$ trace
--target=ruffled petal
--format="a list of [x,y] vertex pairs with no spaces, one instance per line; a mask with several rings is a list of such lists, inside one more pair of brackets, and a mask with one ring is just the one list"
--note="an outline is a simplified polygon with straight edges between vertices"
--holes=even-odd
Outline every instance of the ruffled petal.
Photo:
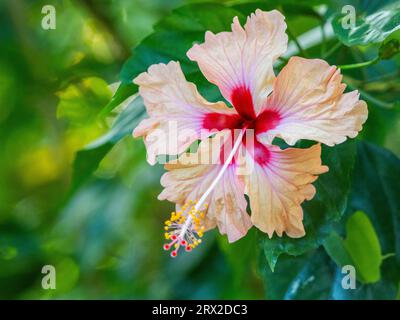
[[[168,200],[177,204],[177,211],[181,206],[190,201],[197,201],[202,196],[218,174],[224,163],[218,163],[220,158],[220,144],[214,142],[221,139],[225,140],[232,135],[229,131],[218,133],[215,137],[206,140],[201,143],[197,152],[192,154],[184,154],[178,160],[164,166],[168,171],[162,176],[161,181],[164,189],[159,196],[159,200]],[[207,230],[217,226],[222,234],[227,234],[229,242],[233,242],[244,236],[252,225],[249,215],[246,212],[247,203],[244,196],[244,183],[236,173],[236,165],[231,163],[224,173],[221,179],[209,195],[205,201],[208,205],[205,211],[206,214],[204,224]]]
[[274,78],[273,63],[278,57],[286,51],[287,45],[286,25],[282,14],[276,10],[265,12],[258,10],[248,18],[243,30],[236,16],[232,24],[232,32],[223,32],[216,34],[207,31],[204,44],[196,44],[186,53],[190,59],[197,62],[201,70],[207,79],[219,87],[223,96],[234,105],[240,114],[246,118],[254,118],[266,98],[271,91]]
[[342,82],[342,77],[339,70],[334,66],[330,66],[325,61],[317,59],[306,59],[298,57],[292,57],[276,79],[273,91],[263,110],[272,110],[279,114],[279,120],[275,128],[259,134],[258,138],[269,144],[275,136],[283,138],[288,144],[293,145],[300,139],[314,140],[330,146],[344,142],[348,137],[353,138],[358,134],[367,118],[368,112],[366,103],[359,99],[359,93],[355,91],[343,94],[346,86]]
[[251,215],[251,220],[256,227],[262,231],[267,233],[269,237],[272,237],[274,232],[280,237],[284,232],[290,237],[297,238],[305,235],[304,227],[302,222],[303,218],[303,213],[301,203],[305,200],[309,200],[313,198],[316,191],[312,183],[317,179],[318,175],[328,171],[328,167],[321,165],[321,147],[319,143],[307,149],[302,149],[290,148],[283,150],[274,146],[267,147],[262,145],[258,145],[259,150],[256,151],[257,157],[248,156],[248,161],[254,161],[254,168],[251,174],[245,177],[246,191],[250,199]]
[[148,70],[134,79],[134,83],[139,85],[139,94],[143,97],[147,112],[150,118],[143,120],[135,129],[133,133],[134,137],[143,136],[147,151],[147,159],[150,164],[155,164],[157,155],[174,155],[179,154],[186,150],[191,144],[195,140],[199,139],[205,117],[209,114],[220,116],[233,117],[237,116],[236,112],[232,109],[227,107],[223,102],[213,103],[207,102],[198,92],[194,83],[187,82],[178,62],[171,62],[167,64],[160,64],[152,65]]

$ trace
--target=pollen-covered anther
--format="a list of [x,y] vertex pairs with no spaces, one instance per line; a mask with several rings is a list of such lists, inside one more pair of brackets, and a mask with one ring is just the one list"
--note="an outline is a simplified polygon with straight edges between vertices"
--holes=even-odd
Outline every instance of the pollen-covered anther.
[[185,248],[185,251],[189,252],[200,244],[205,228],[202,224],[205,217],[205,212],[207,205],[203,205],[203,209],[197,208],[197,202],[189,201],[184,205],[182,206],[180,211],[172,212],[170,219],[165,221],[165,240],[172,240],[168,243],[164,244],[163,248],[167,251],[173,248],[174,249],[171,253],[171,257],[176,257],[181,246]]

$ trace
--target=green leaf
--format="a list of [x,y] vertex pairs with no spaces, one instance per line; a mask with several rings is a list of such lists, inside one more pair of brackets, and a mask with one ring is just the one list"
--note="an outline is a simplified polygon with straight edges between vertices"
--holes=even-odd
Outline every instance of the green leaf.
[[[400,159],[389,151],[369,143],[359,142],[357,145],[357,156],[355,166],[354,177],[349,210],[349,214],[355,211],[360,210],[366,214],[371,222],[378,237],[382,253],[385,258],[382,262],[381,267],[381,279],[377,283],[371,284],[358,285],[356,293],[351,290],[337,292],[336,298],[343,299],[353,298],[362,299],[395,299],[400,277],[400,183]],[[368,251],[364,254],[370,254]]]
[[297,239],[290,238],[285,235],[281,238],[275,235],[272,239],[268,239],[264,234],[262,237],[262,248],[269,264],[273,271],[280,254],[285,253],[292,255],[300,255],[319,246],[330,233],[332,229],[332,224],[340,219],[345,210],[351,183],[351,174],[353,167],[355,155],[355,145],[354,141],[350,140],[345,143],[334,147],[322,146],[322,162],[329,167],[329,172],[320,176],[314,184],[317,191],[316,196],[310,201],[305,202],[302,206],[304,211],[304,223],[306,234],[304,237]]
[[368,143],[359,143],[357,150],[358,154],[351,201],[351,211],[361,210],[366,213],[371,221],[378,236],[383,256],[387,257],[384,261],[381,270],[382,279],[392,285],[397,284],[400,280],[400,189],[400,159],[389,151]]
[[[358,142],[351,197],[349,202],[347,232],[348,238],[344,243],[338,234],[332,232],[324,241],[324,246],[329,256],[321,249],[298,256],[283,255],[273,272],[269,269],[265,260],[261,259],[260,264],[260,269],[263,276],[267,298],[276,299],[307,299],[311,298],[328,299],[395,299],[398,295],[400,276],[400,183],[400,160],[389,151],[364,142]],[[381,277],[377,282],[364,284],[358,281],[354,290],[344,290],[341,284],[344,275],[341,269],[341,265],[350,264],[349,259],[353,260],[361,266],[362,275],[367,278],[377,276],[379,245],[384,255],[381,259],[380,271]],[[357,210],[363,210],[365,215],[359,212],[354,215],[350,215]],[[357,280],[360,280],[360,271],[356,271]],[[375,231],[379,241],[378,245],[374,235]],[[335,260],[336,266],[331,259]]]
[[355,7],[355,11],[357,16],[355,27],[343,27],[343,24],[349,23],[349,18],[348,14],[337,13],[332,21],[332,25],[335,33],[341,42],[348,46],[357,45],[364,45],[381,42],[393,32],[400,28],[400,1],[381,1],[378,6],[374,6],[370,11],[368,7],[363,10],[359,7]]
[[396,259],[400,262],[400,177],[400,160],[393,154],[389,151],[368,143],[363,142],[358,144],[356,166],[352,196],[351,205],[353,212],[357,210],[361,210],[367,214],[373,225],[378,235],[383,254],[396,253]]
[[336,232],[332,232],[330,236],[326,238],[323,244],[325,249],[328,254],[336,263],[340,267],[347,265],[353,265],[357,272],[357,280],[363,283],[373,283],[380,280],[380,267],[383,259],[378,238],[373,226],[366,214],[361,211],[357,211],[347,220],[346,227],[346,238],[344,241]]
[[92,149],[85,149],[78,151],[75,157],[73,165],[72,184],[71,192],[74,191],[89,178],[98,167],[100,162],[104,157],[111,149],[113,145],[110,142],[99,147]]
[[121,83],[117,90],[110,101],[103,109],[100,113],[100,116],[104,117],[105,116],[128,98],[137,92],[137,87],[135,84],[131,83]]
[[353,265],[354,263],[353,259],[352,259],[344,245],[342,237],[339,235],[334,231],[324,240],[323,244],[324,248],[327,253],[331,258],[338,266]]
[[66,138],[68,141],[70,151],[73,155],[84,146],[104,133],[108,128],[106,122],[98,117],[101,110],[111,99],[112,93],[107,83],[102,79],[94,77],[84,78],[77,82],[69,85],[64,89],[57,93],[60,99],[57,108],[57,117],[66,119],[68,128],[66,132]]
[[144,117],[145,111],[143,100],[139,95],[132,101],[131,101],[115,120],[110,130],[102,136],[97,139],[88,145],[84,150],[91,150],[99,147],[108,143],[114,144],[121,140],[125,136],[132,134],[133,130],[141,119]]
[[[233,6],[233,8],[240,11],[245,16],[247,16],[259,9],[264,11],[279,10],[287,17],[289,16],[297,19],[300,15],[311,17],[319,20],[320,16],[310,5],[311,1],[298,1],[294,2],[289,0],[277,0],[273,2],[261,1],[254,1],[242,2],[237,4]],[[324,1],[318,0],[315,4],[321,5]]]
[[60,99],[57,109],[57,118],[65,118],[69,120],[69,124],[73,126],[83,126],[96,120],[100,111],[110,100],[112,96],[111,90],[109,88],[107,83],[102,79],[94,77],[90,77],[81,80],[80,82],[69,85],[67,88],[57,93]]
[[201,3],[199,4],[191,4],[177,9],[158,23],[154,28],[155,32],[143,40],[141,44],[132,50],[132,55],[125,63],[120,74],[120,78],[123,83],[131,83],[134,78],[142,72],[146,71],[150,65],[158,63],[167,63],[172,60],[179,61],[184,72],[189,81],[195,82],[200,92],[209,100],[221,99],[221,96],[217,88],[206,81],[202,75],[197,65],[189,60],[186,56],[186,52],[192,47],[195,42],[203,42],[206,30],[215,32],[226,31],[230,29],[230,25],[234,17],[237,16],[243,20],[243,15],[238,11],[219,4]]
[[390,40],[383,43],[382,44],[379,49],[379,57],[384,60],[391,59],[392,57],[400,52],[400,41],[397,39],[390,39]]
[[78,152],[74,161],[73,168],[73,185],[72,190],[74,190],[87,180],[98,167],[100,162],[116,143],[126,136],[131,134],[133,130],[141,119],[144,114],[144,107],[142,97],[138,97],[129,103],[116,119],[110,130]]
[[346,238],[343,244],[353,261],[358,275],[360,275],[365,283],[373,283],[379,281],[380,277],[380,267],[382,260],[381,250],[378,238],[376,234],[373,226],[368,217],[362,211],[358,211],[350,217],[346,224]]
[[290,300],[295,299],[329,299],[331,294],[332,281],[335,273],[335,267],[323,250],[316,250],[297,257],[283,255],[276,267],[273,273],[262,261],[261,272],[265,285],[265,294],[266,298],[275,300],[280,299]]

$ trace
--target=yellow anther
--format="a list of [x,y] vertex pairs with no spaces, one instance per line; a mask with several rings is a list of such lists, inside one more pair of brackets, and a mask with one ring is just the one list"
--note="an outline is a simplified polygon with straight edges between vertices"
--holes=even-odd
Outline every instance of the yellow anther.
[[[185,240],[186,242],[185,246],[186,246],[192,249],[196,248],[201,242],[200,238],[203,236],[203,232],[205,229],[201,222],[205,215],[204,209],[199,210],[197,207],[198,200],[194,201],[193,200],[189,200],[183,205],[180,210],[175,212],[171,212],[171,216],[167,221],[166,219],[164,228],[166,231],[164,235],[165,239],[169,240],[173,239],[176,240],[171,242],[167,245],[173,246],[171,247],[177,249],[181,246],[181,240]],[[182,239],[178,238],[177,240],[178,234],[182,234]]]

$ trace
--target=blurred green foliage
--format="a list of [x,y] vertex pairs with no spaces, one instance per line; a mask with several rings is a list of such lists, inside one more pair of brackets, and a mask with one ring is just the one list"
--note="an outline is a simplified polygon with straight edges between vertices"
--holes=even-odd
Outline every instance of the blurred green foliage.
[[[400,294],[400,141],[400,55],[393,55],[365,68],[344,70],[344,80],[350,89],[359,89],[369,108],[369,119],[357,140],[334,148],[324,148],[322,160],[332,168],[316,182],[318,193],[314,200],[304,205],[307,237],[297,240],[274,238],[270,240],[255,230],[232,246],[215,231],[208,232],[202,245],[192,253],[171,260],[162,250],[162,225],[174,205],[156,200],[161,189],[159,179],[163,171],[162,166],[151,167],[146,163],[144,143],[131,137],[130,133],[143,114],[143,104],[130,80],[153,63],[179,60],[188,79],[196,83],[201,93],[210,100],[221,99],[217,89],[207,83],[195,64],[184,56],[194,41],[203,41],[206,29],[216,32],[228,29],[234,15],[238,15],[241,21],[258,7],[265,10],[278,9],[284,13],[290,30],[290,40],[299,39],[301,49],[291,42],[292,54],[325,59],[331,64],[348,65],[371,60],[378,56],[382,41],[399,41],[397,1],[316,1],[277,0],[273,2],[240,0],[236,1],[165,0],[55,0],[51,1],[7,0],[0,3],[0,186],[0,298],[33,299],[60,298],[182,298],[358,299],[393,299]],[[342,290],[340,266],[353,261],[361,276],[355,291]],[[340,27],[341,8],[345,4],[354,4],[358,17],[356,34],[345,33]],[[47,4],[54,4],[57,14],[57,30],[43,30],[41,8]],[[57,290],[43,290],[41,268],[49,263],[57,269]],[[382,31],[377,29],[369,17],[376,14],[385,20]],[[276,67],[276,72],[284,65],[282,60]],[[275,273],[268,266],[275,263]],[[388,15],[378,14],[389,9]]]

